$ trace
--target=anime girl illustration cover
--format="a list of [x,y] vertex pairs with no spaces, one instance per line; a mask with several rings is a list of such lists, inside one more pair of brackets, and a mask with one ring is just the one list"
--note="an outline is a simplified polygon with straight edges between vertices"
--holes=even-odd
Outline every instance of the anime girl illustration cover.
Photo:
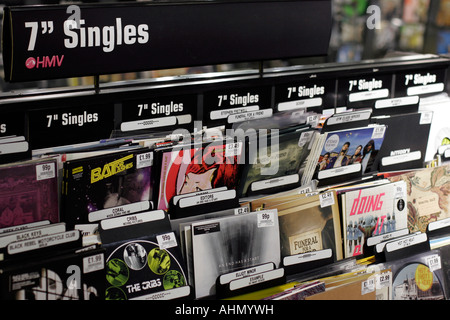
[[171,199],[176,195],[184,194],[203,191],[225,186],[229,189],[236,189],[239,179],[239,162],[241,157],[242,147],[242,143],[220,143],[214,142],[197,148],[193,146],[173,149],[162,154],[160,184],[158,198],[158,209],[167,210]]

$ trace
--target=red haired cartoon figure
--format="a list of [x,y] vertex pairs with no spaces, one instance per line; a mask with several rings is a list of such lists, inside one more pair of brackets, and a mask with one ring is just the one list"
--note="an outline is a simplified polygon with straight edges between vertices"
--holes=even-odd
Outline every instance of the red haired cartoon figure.
[[237,185],[238,171],[238,161],[237,156],[225,157],[225,145],[209,145],[204,148],[192,149],[186,149],[165,153],[163,156],[159,194],[158,209],[168,210],[168,205],[173,196],[183,194],[201,191],[225,186],[229,189],[235,189]]

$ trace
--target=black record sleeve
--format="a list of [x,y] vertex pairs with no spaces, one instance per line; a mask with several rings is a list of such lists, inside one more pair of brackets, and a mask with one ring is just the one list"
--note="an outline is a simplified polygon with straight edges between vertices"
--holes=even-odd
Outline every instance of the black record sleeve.
[[153,154],[148,148],[128,151],[64,162],[64,179],[62,217],[69,226],[82,223],[89,223],[116,216],[148,210],[152,209],[151,197],[153,184],[152,171]]
[[382,146],[379,151],[378,155],[374,162],[373,167],[376,171],[392,171],[422,168],[424,163],[427,146],[431,123],[431,121],[423,121],[426,114],[417,112],[405,114],[393,115],[386,117],[371,118],[372,123],[382,124],[386,126],[386,135]]

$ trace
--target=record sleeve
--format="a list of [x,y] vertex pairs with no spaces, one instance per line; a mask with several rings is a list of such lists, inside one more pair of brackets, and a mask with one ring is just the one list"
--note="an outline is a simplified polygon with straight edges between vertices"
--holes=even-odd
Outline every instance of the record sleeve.
[[162,249],[159,244],[156,235],[143,237],[139,239],[127,240],[108,244],[104,246],[106,250],[106,283],[105,300],[130,300],[134,299],[151,300],[165,300],[181,298],[185,298],[190,295],[190,287],[188,286],[184,263],[180,252],[178,246]]
[[56,160],[51,159],[21,162],[9,165],[0,166],[0,228],[4,228],[44,220],[48,220],[53,223],[60,221],[59,212],[58,196],[59,192],[58,187],[57,167]]
[[368,239],[373,236],[377,236],[406,228],[408,224],[407,195],[406,183],[403,180],[398,182],[386,184],[378,186],[345,192],[341,196],[344,242],[344,253],[345,257],[363,255],[366,251]]
[[442,93],[423,98],[421,98],[419,106],[419,111],[431,111],[433,114],[433,118],[431,123],[426,152],[425,161],[432,161],[441,146],[446,144],[450,136],[450,127],[448,123],[448,109],[450,105],[450,98],[447,93]]
[[81,247],[81,235],[79,231],[67,231],[18,241],[11,242],[7,248],[8,255],[0,265],[0,295],[2,300],[104,300],[104,282],[105,266],[104,249],[97,246]]
[[333,184],[361,177],[363,174],[375,171],[374,164],[384,140],[386,128],[383,124],[361,128],[355,128],[336,131],[331,131],[323,134],[321,139],[319,139],[318,148],[311,159],[310,169],[314,172],[312,177],[318,179],[320,184],[324,185]]
[[70,226],[77,224],[90,223],[121,215],[153,209],[151,201],[153,182],[152,174],[153,154],[147,147],[136,150],[127,151],[64,162],[64,175],[62,195],[62,214],[65,222]]
[[328,249],[332,250],[333,261],[343,259],[342,248],[341,227],[340,223],[339,208],[335,192],[332,191],[327,194],[330,198],[328,202],[322,200],[324,195],[314,195],[307,197],[292,197],[292,200],[284,203],[276,203],[273,207],[269,201],[265,204],[265,209],[277,209],[279,218],[281,258],[290,256]]
[[280,263],[280,247],[278,217],[276,210],[265,210],[256,212],[192,223],[192,244],[195,294],[196,298],[201,298],[216,295],[216,278],[222,274],[266,263],[273,262],[277,268]]
[[450,217],[449,207],[450,195],[450,165],[446,164],[438,167],[425,168],[418,170],[414,170],[403,174],[387,177],[391,182],[402,181],[406,182],[407,189],[408,230],[412,233],[417,231],[426,232],[427,227],[430,222],[444,219]]
[[185,298],[191,294],[184,262],[177,238],[171,230],[167,213],[162,210],[157,210],[153,212],[147,212],[107,219],[101,221],[100,237],[102,238],[102,244],[106,251],[106,291],[105,296],[107,300],[130,300],[134,299],[153,300],[167,300]]
[[384,141],[374,162],[373,167],[376,171],[392,171],[418,168],[422,168],[424,163],[431,123],[431,117],[426,117],[432,113],[420,113],[416,113],[402,114],[385,117],[372,118],[372,122],[380,124],[386,125],[387,129]]
[[393,277],[392,286],[392,300],[443,300],[447,299],[448,293],[446,281],[443,272],[442,264],[443,259],[439,250],[433,250],[414,255],[380,265],[388,267],[392,270]]
[[189,144],[167,149],[163,151],[156,152],[158,155],[157,160],[160,166],[159,177],[159,185],[157,197],[158,201],[158,209],[168,210],[171,198],[177,195],[216,188],[225,186],[229,189],[235,189],[239,181],[239,166],[242,149],[242,142],[232,143],[226,143],[223,141],[216,141],[208,144]]
[[274,193],[274,189],[279,191],[289,189],[300,186],[306,159],[310,151],[310,143],[315,131],[313,129],[302,126],[302,128],[296,129],[291,129],[286,132],[280,131],[279,135],[270,134],[266,135],[260,135],[249,140],[246,148],[248,162],[244,166],[238,195],[243,196],[254,194]]

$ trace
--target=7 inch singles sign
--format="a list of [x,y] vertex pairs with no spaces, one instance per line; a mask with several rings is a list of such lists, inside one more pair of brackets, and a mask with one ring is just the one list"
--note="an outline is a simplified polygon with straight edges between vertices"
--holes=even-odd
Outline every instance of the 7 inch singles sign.
[[[13,82],[105,74],[244,61],[251,61],[327,54],[330,24],[310,18],[321,11],[330,18],[331,1],[320,0],[310,1],[292,1],[202,1],[187,3],[165,3],[99,4],[5,7],[3,34],[3,55],[5,70],[5,80]],[[303,32],[308,29],[316,32]]]

